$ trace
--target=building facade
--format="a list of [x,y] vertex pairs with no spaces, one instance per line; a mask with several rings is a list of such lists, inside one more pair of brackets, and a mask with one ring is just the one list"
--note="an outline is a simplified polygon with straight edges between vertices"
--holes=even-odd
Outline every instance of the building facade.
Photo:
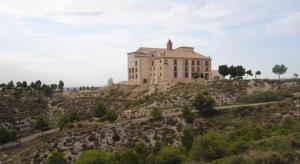
[[193,47],[181,47],[174,49],[171,40],[169,40],[166,48],[150,48],[142,47],[134,52],[128,53],[128,84],[139,84],[148,83],[152,84],[165,83],[171,83],[176,82],[193,80],[195,76],[199,76],[200,79],[207,80],[212,80],[211,59],[210,57],[207,57],[199,53],[195,52]]

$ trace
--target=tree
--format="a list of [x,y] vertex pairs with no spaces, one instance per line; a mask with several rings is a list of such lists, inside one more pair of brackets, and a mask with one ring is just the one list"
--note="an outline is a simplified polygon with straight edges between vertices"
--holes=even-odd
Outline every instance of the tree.
[[64,82],[63,81],[59,81],[58,87],[60,91],[63,91],[64,87]]
[[298,78],[298,74],[296,73],[295,72],[293,76],[295,77],[293,78]]
[[182,114],[183,117],[187,123],[193,123],[194,119],[194,116],[191,110],[188,106],[184,105],[183,107]]
[[58,85],[56,84],[51,84],[50,87],[54,92],[58,87]]
[[46,164],[68,164],[68,162],[64,157],[64,155],[60,152],[54,151],[56,152],[53,152],[49,155],[47,159]]
[[17,82],[16,85],[17,88],[23,88],[23,86],[21,82]]
[[229,71],[230,79],[235,78],[237,76],[235,67],[233,65],[229,67]]
[[34,85],[35,88],[33,89],[40,90],[41,89],[42,83],[40,80],[37,80]]
[[108,86],[110,86],[114,84],[113,78],[109,78],[108,81]]
[[255,79],[258,78],[256,77],[261,75],[261,71],[256,71],[255,75]]
[[198,110],[200,112],[204,113],[212,111],[214,108],[215,103],[214,99],[213,99],[209,96],[201,93],[197,95],[194,100],[193,104],[197,111]]
[[247,70],[245,73],[247,74],[246,79],[248,79],[248,76],[253,76],[252,70]]
[[94,112],[95,117],[99,117],[97,118],[104,116],[107,112],[107,110],[105,105],[102,101],[98,103],[96,108]]
[[[245,74],[246,72],[244,67],[242,66],[236,66],[235,68],[235,72],[237,77],[242,78]],[[251,73],[252,75],[252,70]]]
[[13,81],[10,81],[6,86],[7,89],[13,89],[14,87],[15,86]]
[[154,108],[151,112],[151,116],[152,116],[154,120],[158,120],[162,119],[162,111],[158,108]]
[[273,67],[272,72],[277,75],[278,75],[279,79],[281,79],[281,75],[285,74],[288,68],[283,64],[279,65],[277,64]]
[[85,152],[84,152],[75,163],[76,164],[108,164],[112,163],[112,155],[106,152],[102,151],[93,150],[89,150]]
[[25,88],[29,87],[28,86],[26,81],[23,81],[22,83],[22,87]]
[[44,115],[39,115],[36,119],[34,123],[34,128],[40,130],[42,132],[42,136],[43,136],[43,132],[49,128],[49,123],[47,119]]
[[220,65],[219,68],[219,72],[224,78],[230,74],[230,68],[226,65]]

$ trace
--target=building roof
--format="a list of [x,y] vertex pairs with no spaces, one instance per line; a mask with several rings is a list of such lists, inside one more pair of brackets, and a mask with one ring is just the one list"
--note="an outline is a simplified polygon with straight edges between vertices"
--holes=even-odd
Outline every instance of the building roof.
[[169,50],[165,48],[156,48],[140,47],[136,52],[150,55],[154,55],[157,57],[174,58],[185,58],[200,59],[198,58],[205,59],[210,59],[210,58],[202,54],[195,52],[193,47],[180,47],[175,49]]

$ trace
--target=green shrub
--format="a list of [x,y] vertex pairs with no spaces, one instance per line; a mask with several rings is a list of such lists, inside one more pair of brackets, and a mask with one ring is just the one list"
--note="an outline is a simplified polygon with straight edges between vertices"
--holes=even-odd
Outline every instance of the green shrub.
[[191,128],[187,128],[183,130],[183,137],[182,135],[181,140],[183,147],[187,150],[185,151],[189,151],[192,147],[194,134],[192,129]]
[[68,164],[68,162],[64,157],[64,155],[60,152],[54,151],[56,152],[53,152],[49,155],[47,159],[46,164]]
[[170,147],[163,147],[160,151],[155,157],[155,164],[180,164],[184,162],[185,158],[185,156],[177,149]]
[[112,158],[111,154],[110,154],[106,152],[94,150],[88,150],[83,153],[75,163],[76,164],[111,164],[113,162],[113,158]]
[[114,110],[110,110],[110,112],[109,110],[105,116],[105,119],[109,121],[114,121],[118,119],[118,113]]
[[152,116],[154,120],[158,120],[162,119],[162,111],[160,109],[156,108],[154,108],[151,113],[151,117]]
[[107,112],[107,110],[105,104],[103,102],[99,102],[97,105],[97,106],[94,112],[94,116],[99,118],[100,117],[104,116]]
[[255,164],[255,160],[251,157],[246,155],[236,155],[238,156],[233,156],[224,158],[217,160],[213,161],[212,164]]
[[224,140],[224,136],[219,133],[215,131],[208,131],[206,134],[199,136],[194,139],[194,142],[191,151],[191,157],[196,160],[199,161],[209,161],[218,159],[222,158],[228,154],[227,145],[227,144]]
[[126,150],[125,150],[121,152],[116,154],[116,160],[117,160],[119,164],[138,164],[138,157],[136,152],[134,152],[136,151],[132,149],[128,149]]
[[281,154],[280,153],[271,151],[272,152],[260,152],[260,154],[259,155],[255,157],[256,163],[275,164],[283,164],[292,163],[289,159],[285,157]]
[[290,95],[282,92],[274,91],[265,91],[263,92],[258,92],[253,94],[247,95],[243,95],[245,96],[240,97],[239,101],[243,103],[253,103],[266,102],[277,101],[281,100],[286,97],[290,97],[288,96]]
[[114,130],[112,138],[114,142],[115,141],[116,142],[120,140],[120,138],[119,134],[115,131]]
[[194,119],[194,115],[191,110],[188,106],[184,105],[182,112],[182,115],[186,122],[189,123],[193,123]]

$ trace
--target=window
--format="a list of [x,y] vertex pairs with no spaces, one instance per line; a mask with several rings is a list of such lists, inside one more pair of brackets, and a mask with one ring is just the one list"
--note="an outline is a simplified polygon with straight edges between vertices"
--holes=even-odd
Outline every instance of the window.
[[136,73],[136,78],[137,80],[138,76]]
[[138,65],[138,61],[136,59],[135,64],[136,67]]
[[194,65],[194,61],[192,61],[192,65]]
[[197,65],[200,65],[200,61],[197,61]]
[[194,66],[193,68],[192,66],[192,72],[196,71],[195,70]]
[[137,72],[137,68],[135,68],[135,72]]
[[185,72],[185,77],[188,78],[188,72]]
[[177,72],[174,72],[174,78],[177,78]]
[[209,61],[205,61],[205,66],[208,66],[209,65]]
[[185,65],[188,65],[188,60],[185,60]]
[[161,64],[161,59],[160,62]]
[[208,68],[207,66],[205,71],[209,71],[209,66]]
[[199,66],[198,68],[197,66],[197,72],[201,71],[200,70]]
[[129,75],[129,79],[131,79],[131,75]]
[[160,75],[161,77],[161,72]]
[[174,60],[174,65],[177,65],[177,60]]
[[131,68],[129,68],[128,71],[128,73],[131,73]]
[[177,66],[174,66],[174,71],[177,71]]
[[164,60],[164,64],[168,64],[168,60]]
[[154,66],[154,61],[152,61],[152,66]]
[[185,71],[187,72],[188,71],[188,67],[185,67]]

